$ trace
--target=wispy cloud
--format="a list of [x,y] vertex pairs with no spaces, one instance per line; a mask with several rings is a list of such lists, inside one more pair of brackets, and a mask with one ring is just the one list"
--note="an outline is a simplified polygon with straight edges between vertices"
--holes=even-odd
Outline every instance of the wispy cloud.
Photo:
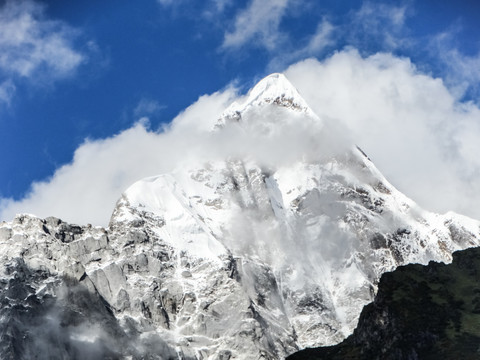
[[467,91],[471,90],[477,93],[480,88],[480,48],[477,49],[476,53],[467,55],[458,48],[458,38],[463,36],[462,33],[464,30],[461,25],[457,22],[442,32],[432,37],[429,42],[428,50],[431,56],[439,61],[444,73],[442,74],[449,85],[457,91],[459,97],[462,97]]
[[237,49],[246,45],[265,48],[268,50],[273,50],[282,42],[283,34],[279,28],[281,22],[286,13],[288,8],[295,0],[252,0],[247,7],[238,13],[234,20],[234,25],[232,30],[228,30],[225,34],[222,47],[225,49]]
[[348,40],[350,45],[365,47],[375,41],[376,50],[391,50],[406,46],[409,40],[406,34],[406,29],[405,22],[407,18],[409,7],[405,5],[401,6],[397,6],[388,4],[374,3],[368,1],[363,3],[360,9],[351,13],[351,22],[346,24],[345,35]]
[[310,57],[315,57],[321,55],[328,49],[334,46],[337,34],[340,29],[325,18],[322,18],[318,24],[315,32],[304,39],[303,43],[297,39],[296,46],[288,43],[288,51],[284,51],[279,53],[272,58],[268,66],[268,69],[273,72],[280,71],[289,65],[297,61]]
[[32,81],[42,81],[55,80],[72,75],[79,66],[87,60],[85,55],[75,49],[73,43],[78,33],[72,28],[60,21],[51,20],[46,18],[43,5],[30,0],[23,0],[17,1],[9,0],[0,7],[0,75],[3,80],[2,88],[0,92],[0,101],[9,102],[13,93],[14,85],[17,78],[23,78]]
[[407,20],[421,21],[423,19],[415,18],[415,9],[411,2],[407,2],[399,6],[387,4],[380,4],[368,1],[363,3],[359,10],[351,13],[351,23],[343,30],[346,43],[358,49],[365,55],[388,51],[416,58],[419,65],[443,78],[447,85],[457,98],[461,97],[467,94],[479,104],[478,95],[480,88],[480,50],[478,43],[466,45],[469,49],[468,55],[458,47],[461,42],[464,46],[467,42],[463,42],[466,29],[463,28],[461,18],[450,24],[445,24],[445,28],[440,32],[434,32],[417,35]]
[[379,31],[379,27],[386,22],[392,25],[397,29],[403,27],[406,19],[407,7],[405,6],[398,6],[379,3],[374,3],[368,1],[364,2],[359,10],[355,12],[355,18],[362,22],[364,27]]
[[234,0],[212,0],[212,2],[217,12],[222,12],[228,7],[232,5],[233,1]]
[[169,6],[174,5],[174,4],[179,2],[180,1],[172,0],[157,0],[159,4],[160,4],[164,6]]
[[234,0],[211,0],[206,2],[206,6],[204,8],[202,12],[202,18],[208,20],[210,24],[212,24],[216,27],[224,28],[222,22],[219,18],[224,17],[225,12],[234,5]]
[[157,101],[152,99],[144,98],[139,101],[139,102],[133,111],[134,118],[139,119],[139,118],[153,115],[166,108],[166,106],[161,104]]
[[15,93],[16,88],[15,87],[12,80],[9,79],[4,81],[0,84],[0,103],[3,103],[7,105],[7,106],[10,105],[11,100]]
[[301,54],[304,55],[310,56],[317,53],[321,51],[325,48],[333,43],[333,39],[332,36],[335,29],[335,26],[330,22],[324,18],[318,25],[315,33],[311,37],[308,42],[305,48],[301,49]]
[[[330,45],[332,28],[339,28],[339,38],[346,40],[349,45],[355,45],[376,42],[379,49],[388,50],[406,46],[409,40],[406,36],[406,28],[405,24],[410,9],[407,5],[399,6],[366,2],[356,11],[351,12],[346,18],[346,22],[340,21],[336,23],[326,20],[325,16],[330,14],[318,14],[324,18],[319,22],[316,32],[308,39],[308,45],[302,45],[295,47],[290,38],[291,34],[281,29],[281,23],[284,18],[289,15],[292,7],[299,7],[300,1],[290,0],[252,0],[246,8],[238,12],[233,20],[234,26],[225,32],[222,48],[232,50],[244,47],[262,47],[272,52],[276,50],[283,51],[291,51],[292,49],[298,53],[313,54],[319,53],[326,45]],[[303,43],[296,41],[298,45]]]
[[[464,30],[457,24],[445,24],[445,31],[438,33],[418,32],[413,22],[423,21],[419,16],[414,2],[408,0],[392,3],[380,2],[373,0],[363,1],[359,8],[344,12],[340,17],[309,0],[249,0],[245,7],[235,10],[231,0],[209,0],[197,6],[203,16],[196,16],[197,21],[204,21],[211,25],[206,31],[218,32],[222,35],[222,41],[219,47],[227,57],[240,54],[247,59],[250,51],[261,49],[266,50],[265,65],[267,71],[280,71],[290,64],[308,57],[322,58],[347,47],[357,48],[365,57],[380,52],[392,52],[398,55],[413,57],[419,66],[444,78],[450,87],[460,94],[472,91],[478,98],[480,73],[480,51],[471,51],[467,54],[457,47],[457,40]],[[315,29],[315,23],[310,23],[310,36],[306,30],[299,36],[294,36],[293,27],[284,26],[286,21],[303,21],[307,12],[313,12],[320,19]],[[191,17],[192,13],[186,10],[192,0],[183,0],[176,2],[169,0],[156,0],[166,7],[182,9],[177,15]]]

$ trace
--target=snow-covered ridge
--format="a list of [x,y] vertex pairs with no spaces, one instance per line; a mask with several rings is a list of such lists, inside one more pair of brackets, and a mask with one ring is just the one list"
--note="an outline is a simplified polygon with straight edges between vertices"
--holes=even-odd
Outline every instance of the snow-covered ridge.
[[239,121],[241,114],[248,112],[252,108],[257,108],[264,105],[273,104],[307,114],[312,117],[316,116],[294,86],[289,81],[283,74],[275,73],[264,78],[248,92],[248,94],[237,102],[232,103],[224,112],[221,117],[218,124],[220,126],[229,121]]

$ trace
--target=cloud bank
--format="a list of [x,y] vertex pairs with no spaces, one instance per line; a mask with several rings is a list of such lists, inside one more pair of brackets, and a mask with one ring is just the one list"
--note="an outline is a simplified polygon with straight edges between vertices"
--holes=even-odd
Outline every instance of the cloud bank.
[[185,110],[175,118],[170,126],[160,131],[152,131],[148,129],[148,120],[144,117],[132,127],[110,138],[97,140],[86,140],[75,152],[72,162],[59,168],[51,178],[41,182],[34,183],[29,194],[23,200],[0,199],[0,219],[11,219],[17,213],[31,213],[41,217],[56,216],[71,222],[84,224],[107,225],[114,206],[122,192],[136,180],[172,170],[182,158],[193,156],[196,146],[197,134],[203,132],[201,125],[203,121],[215,121],[234,97],[234,89],[229,89],[218,93],[200,97],[198,101]]
[[[480,161],[477,155],[480,151],[480,109],[471,102],[460,102],[441,80],[420,72],[410,60],[384,52],[363,58],[354,48],[336,53],[322,61],[311,59],[296,63],[284,71],[325,125],[347,134],[336,136],[328,146],[333,147],[336,140],[350,138],[365,151],[389,180],[402,191],[427,209],[439,212],[452,210],[480,219],[480,185],[476,180],[480,170]],[[213,156],[237,155],[250,149],[247,155],[263,154],[261,161],[288,161],[304,151],[323,153],[327,149],[314,143],[302,142],[309,128],[292,128],[287,139],[280,137],[273,140],[282,146],[263,143],[261,137],[246,138],[233,128],[216,137],[209,131],[225,108],[233,101],[238,99],[235,89],[229,87],[221,91],[200,97],[196,102],[177,116],[168,127],[157,131],[149,130],[145,119],[126,131],[107,139],[87,141],[77,149],[72,162],[57,170],[50,180],[33,184],[30,194],[19,202],[3,198],[0,208],[2,219],[10,219],[18,212],[28,212],[43,217],[53,215],[72,222],[100,224],[105,225],[120,194],[136,180],[170,171],[186,161],[201,164]],[[294,145],[289,152],[285,151],[285,140]]]
[[449,90],[441,79],[422,74],[408,59],[396,57],[386,53],[381,53],[364,58],[355,50],[347,50],[336,54],[322,62],[312,59],[300,62],[290,67],[286,72],[287,77],[294,83],[317,114],[342,123],[350,130],[356,143],[363,148],[387,178],[402,191],[426,208],[440,212],[452,210],[480,218],[480,211],[477,204],[480,199],[480,187],[476,178],[480,171],[480,161],[477,155],[480,150],[480,109],[471,102],[461,103]]

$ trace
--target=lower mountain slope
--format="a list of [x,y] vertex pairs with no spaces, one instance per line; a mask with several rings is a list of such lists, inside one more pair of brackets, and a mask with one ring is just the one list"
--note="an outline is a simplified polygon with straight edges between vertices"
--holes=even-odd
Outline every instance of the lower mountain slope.
[[393,272],[384,274],[380,280],[378,293],[374,302],[364,307],[357,327],[352,335],[338,345],[314,349],[306,349],[288,357],[289,360],[352,359],[393,359],[397,360],[410,359],[480,359],[480,247],[454,252],[452,264],[431,262],[426,266],[414,264],[399,267]]

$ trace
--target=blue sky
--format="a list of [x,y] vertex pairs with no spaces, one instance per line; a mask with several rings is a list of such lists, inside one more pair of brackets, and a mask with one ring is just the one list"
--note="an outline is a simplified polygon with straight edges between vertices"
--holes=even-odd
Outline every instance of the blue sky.
[[[456,128],[455,111],[470,117],[462,123],[462,134],[476,135],[480,89],[480,3],[474,0],[418,1],[251,0],[247,1],[219,0],[145,0],[140,3],[125,0],[43,1],[1,1],[0,11],[0,208],[2,220],[6,220],[18,211],[63,217],[63,207],[47,206],[57,200],[48,199],[44,188],[54,188],[59,175],[80,163],[85,144],[108,145],[108,139],[119,139],[135,131],[155,134],[191,104],[217,99],[222,106],[269,73],[289,70],[298,89],[312,89],[312,100],[316,91],[305,80],[309,67],[301,61],[310,58],[334,71],[332,59],[343,60],[350,71],[355,66],[397,69],[417,80],[419,73],[429,81],[438,80],[451,102],[452,115],[448,123],[452,130],[432,141],[433,163],[446,164],[455,152],[464,162],[462,169],[444,168],[440,175],[456,170],[461,178],[449,181],[438,192],[455,192],[467,182],[470,187],[477,172],[477,163],[462,152],[478,139],[461,138]],[[413,178],[404,179],[376,146],[374,140],[364,139],[364,146],[379,160],[377,164],[401,190],[418,197]],[[435,192],[420,202],[440,212],[448,209],[450,203],[435,205]],[[447,143],[455,138],[455,150],[449,155],[438,155],[438,144]],[[129,174],[123,181],[117,176],[118,189],[111,196],[118,196],[136,174]],[[96,222],[98,217],[68,213],[67,220]],[[463,203],[451,203],[452,209],[478,217],[479,213],[473,212]],[[400,164],[410,160],[402,160],[399,148],[391,150]],[[426,164],[417,163],[411,173],[421,173]],[[424,189],[436,180],[428,178],[429,169],[424,176]],[[139,177],[155,171],[153,167],[138,172]],[[62,190],[47,192],[63,199]],[[111,213],[111,206],[103,204],[105,214]],[[477,189],[471,188],[465,198],[471,197]],[[123,161],[112,156],[107,162]],[[392,132],[396,129],[393,125],[385,129]],[[344,116],[355,117],[354,110]],[[98,172],[87,175],[93,179]]]

